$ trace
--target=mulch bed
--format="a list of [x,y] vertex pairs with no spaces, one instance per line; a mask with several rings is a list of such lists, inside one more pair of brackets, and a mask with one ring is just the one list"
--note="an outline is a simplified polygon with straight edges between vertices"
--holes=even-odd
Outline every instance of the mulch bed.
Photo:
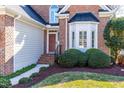
[[121,69],[124,69],[124,67],[117,66],[113,66],[109,68],[96,68],[98,69],[94,68],[84,67],[79,68],[81,67],[69,68],[64,68],[57,66],[59,65],[56,65],[49,67],[46,71],[39,73],[39,76],[34,78],[33,79],[31,83],[27,84],[18,84],[12,87],[15,88],[26,88],[30,87],[35,84],[40,82],[40,81],[53,74],[58,73],[70,71],[76,71],[87,72],[91,72],[100,73],[112,75],[120,76],[124,76],[124,71],[121,71]]

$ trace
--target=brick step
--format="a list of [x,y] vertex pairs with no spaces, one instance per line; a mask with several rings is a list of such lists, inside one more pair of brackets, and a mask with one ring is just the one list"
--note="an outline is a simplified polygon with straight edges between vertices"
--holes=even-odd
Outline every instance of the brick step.
[[43,54],[38,61],[38,64],[53,64],[55,60],[55,59],[54,55],[50,54]]

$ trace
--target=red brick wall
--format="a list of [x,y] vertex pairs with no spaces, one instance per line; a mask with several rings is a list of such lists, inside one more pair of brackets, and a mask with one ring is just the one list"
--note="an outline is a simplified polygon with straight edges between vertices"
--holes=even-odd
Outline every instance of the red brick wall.
[[105,44],[103,34],[104,33],[104,29],[109,19],[108,17],[100,17],[100,23],[98,27],[98,48],[102,50],[106,53],[109,54],[109,50]]
[[59,21],[59,25],[60,37],[60,44],[62,45],[61,48],[62,54],[65,50],[66,46],[65,42],[66,44],[66,35],[65,37],[66,31],[66,24],[65,26],[66,22],[66,19],[60,19]]
[[69,11],[70,17],[71,18],[75,13],[84,12],[91,12],[96,16],[98,17],[98,11],[100,7],[99,5],[71,5],[67,11]]
[[0,74],[7,75],[5,74],[9,74],[13,72],[13,36],[14,38],[13,33],[14,19],[12,17],[5,15],[0,15],[0,50],[3,50],[1,51],[0,52]]

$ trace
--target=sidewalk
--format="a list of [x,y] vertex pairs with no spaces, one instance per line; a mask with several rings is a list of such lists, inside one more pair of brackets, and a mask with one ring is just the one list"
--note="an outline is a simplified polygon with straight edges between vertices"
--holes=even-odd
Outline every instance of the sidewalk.
[[10,80],[12,85],[14,85],[18,84],[19,80],[24,77],[29,77],[32,73],[39,72],[39,69],[42,67],[49,67],[49,65],[45,64],[47,65],[43,64],[37,64],[37,66],[30,70],[22,74],[11,79]]

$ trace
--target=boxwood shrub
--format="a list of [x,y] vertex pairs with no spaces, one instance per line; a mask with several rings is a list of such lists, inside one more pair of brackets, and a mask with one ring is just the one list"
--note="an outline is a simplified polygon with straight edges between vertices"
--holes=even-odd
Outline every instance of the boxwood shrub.
[[99,68],[104,67],[109,67],[111,64],[111,60],[110,56],[109,56],[103,52],[97,49],[90,49],[87,51],[88,57],[88,66],[91,67]]
[[86,53],[86,54],[88,57],[89,58],[92,53],[99,53],[100,52],[101,54],[102,51],[98,49],[94,48],[91,48],[87,50]]
[[29,77],[32,78],[37,77],[39,74],[40,73],[34,72],[36,73],[31,73],[33,74]]
[[25,78],[22,78],[19,80],[19,84],[24,84],[28,83],[32,81],[32,79],[27,77],[23,77]]
[[82,51],[79,56],[78,54],[78,66],[81,67],[87,66],[88,62],[87,64],[87,60],[88,56],[84,53]]
[[10,88],[11,86],[11,81],[9,79],[5,78],[0,78],[0,88]]
[[59,55],[58,61],[59,59],[58,63],[60,66],[65,67],[73,67],[77,65],[84,66],[85,64],[84,60],[85,62],[85,56],[84,58],[85,55],[80,51],[76,49],[68,49],[68,50],[64,52],[60,57]]
[[49,67],[41,67],[39,71],[40,72],[46,71],[48,68]]

